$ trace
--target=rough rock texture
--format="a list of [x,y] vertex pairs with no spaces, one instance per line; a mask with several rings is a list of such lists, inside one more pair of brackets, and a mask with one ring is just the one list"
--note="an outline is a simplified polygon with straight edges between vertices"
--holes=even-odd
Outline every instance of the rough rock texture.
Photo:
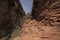
[[[32,12],[32,16],[35,20],[40,21],[46,25],[43,26],[48,26],[49,27],[50,26],[56,29],[56,33],[52,35],[57,35],[55,37],[60,37],[60,4],[60,0],[34,0]],[[60,39],[53,39],[56,40],[60,40]],[[58,35],[59,35],[59,36],[58,36]]]
[[23,26],[22,24],[21,34],[17,36],[10,39],[11,40],[60,40],[60,33],[55,32],[57,31],[56,28],[57,27],[49,26],[45,26],[43,22],[42,24],[42,21],[39,22],[33,19],[34,20],[28,19],[27,18],[24,22]]
[[42,21],[46,24],[45,25],[49,24],[47,25],[54,26],[60,26],[60,0],[34,0],[32,12],[32,17],[38,21]]
[[[0,0],[0,40],[3,39],[4,40],[8,40],[11,36],[12,33],[18,25],[19,26],[21,27],[20,23],[21,25],[20,20],[21,20],[22,20],[25,15],[25,14],[19,1],[20,0]],[[3,38],[3,37],[9,37],[4,39]],[[21,19],[20,19],[20,18],[21,18]]]
[[[46,16],[50,14],[52,14],[51,12],[52,12],[60,11],[59,8],[60,10],[60,0],[34,0],[33,5],[32,14],[33,18],[40,21],[44,19],[45,19]],[[57,14],[56,15],[60,13],[53,13],[53,14]],[[58,10],[56,10],[56,9],[57,9]],[[47,12],[47,13],[46,14],[46,12]],[[51,16],[52,15],[50,15],[50,16]],[[55,10],[55,11],[54,11],[54,10]]]

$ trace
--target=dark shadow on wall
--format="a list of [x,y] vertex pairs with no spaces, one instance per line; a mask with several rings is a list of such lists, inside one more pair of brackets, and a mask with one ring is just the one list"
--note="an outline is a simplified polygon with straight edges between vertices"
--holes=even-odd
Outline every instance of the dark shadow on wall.
[[[19,26],[21,29],[21,27],[23,23],[20,22],[23,21],[23,17],[25,16],[25,12],[24,12],[22,7],[20,3],[19,4],[19,0],[0,0],[1,4],[0,2],[0,40],[2,39],[5,40],[9,40],[11,37],[13,31]],[[4,39],[2,38],[7,37]],[[21,25],[19,25],[20,23]]]
[[46,13],[42,13],[46,10],[50,11],[49,10],[49,7],[54,3],[59,0],[33,0],[33,4],[32,13],[33,18],[39,21],[43,20],[47,14]]
[[[58,17],[60,17],[59,15],[60,12],[59,11],[60,11],[59,9],[60,9],[60,0],[33,0],[33,8],[32,8],[32,19],[38,20],[37,21],[43,21],[44,24],[46,25],[49,24],[50,26],[59,26],[60,25],[59,23],[59,20],[60,20]],[[53,18],[55,17],[56,19]],[[57,24],[54,23],[56,22]],[[56,12],[56,13],[55,12]],[[51,19],[52,18],[52,19]],[[57,20],[56,20],[57,19]],[[55,20],[55,21],[54,21]],[[57,21],[58,21],[58,22]]]

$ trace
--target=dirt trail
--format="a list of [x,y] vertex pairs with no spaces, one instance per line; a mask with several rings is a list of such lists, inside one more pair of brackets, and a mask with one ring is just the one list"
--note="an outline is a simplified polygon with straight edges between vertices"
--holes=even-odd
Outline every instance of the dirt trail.
[[22,27],[23,27],[22,30],[22,31],[21,35],[18,36],[11,39],[12,40],[60,40],[60,36],[57,35],[60,35],[60,32],[58,32],[57,34],[56,29],[55,27],[47,26],[43,26],[45,25],[41,22],[37,22],[36,20],[31,20],[29,19],[25,21]]

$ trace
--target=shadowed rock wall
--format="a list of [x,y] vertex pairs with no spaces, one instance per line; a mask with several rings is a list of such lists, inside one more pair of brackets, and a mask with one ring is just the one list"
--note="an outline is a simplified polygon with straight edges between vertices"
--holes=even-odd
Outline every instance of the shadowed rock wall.
[[[50,24],[51,26],[54,25],[55,26],[60,25],[59,23],[60,23],[59,19],[60,21],[60,0],[34,0],[33,5],[32,13],[32,17],[38,21],[40,21],[44,20],[49,22],[46,24]],[[56,22],[57,22],[57,23],[56,24]]]
[[[0,0],[0,40],[1,40],[2,37],[9,37],[7,38],[11,37],[12,32],[14,31],[17,26],[18,26],[22,27],[18,24],[22,24],[20,23],[19,22],[21,17],[21,21],[25,15],[25,12],[24,12],[22,7],[19,1],[20,0]],[[4,39],[7,40],[9,39]]]

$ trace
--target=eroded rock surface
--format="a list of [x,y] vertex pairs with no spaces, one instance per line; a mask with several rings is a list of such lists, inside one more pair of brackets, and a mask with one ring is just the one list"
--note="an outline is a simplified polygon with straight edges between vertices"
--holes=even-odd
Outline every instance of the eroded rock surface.
[[[58,17],[57,16],[59,17],[60,15],[60,11],[59,13],[60,9],[60,0],[34,0],[33,5],[32,14],[33,18],[40,21],[44,19],[46,19],[47,16],[49,18],[55,16]],[[57,15],[55,15],[55,14],[56,14]]]
[[[14,31],[17,26],[21,26],[20,27],[22,26],[20,24],[22,23],[18,23],[23,19],[23,18],[25,15],[25,14],[21,5],[19,1],[20,0],[0,0],[0,40],[3,40],[1,39],[6,40],[8,40],[11,36],[12,32]],[[6,36],[7,38],[8,39],[5,38]],[[4,37],[5,39],[3,39]],[[20,20],[20,18],[21,18],[21,19]],[[18,24],[19,24],[19,25],[18,25]]]
[[59,26],[60,28],[60,0],[34,0],[32,12],[32,16],[35,20],[40,21],[41,21],[46,25],[44,26],[49,26],[47,25],[52,26],[57,28],[55,29],[60,29]]
[[29,19],[27,21],[26,19],[23,25],[21,30],[21,34],[13,38],[10,39],[13,40],[60,40],[60,32],[58,33],[56,29],[56,27],[50,26],[45,26],[44,23],[40,22],[42,21],[39,22],[33,19],[34,20]]
[[[13,37],[10,40],[60,40],[60,0],[34,0],[33,9],[32,9],[32,16],[34,19],[27,19],[24,21],[24,24],[22,25],[22,29],[19,31],[20,34],[18,35],[19,36]],[[3,26],[3,27],[5,27],[5,28],[3,28],[3,31],[2,31],[2,29],[1,29],[1,32],[3,33],[3,32],[5,33],[6,32],[7,33],[7,32],[10,33],[13,30],[15,29],[16,25],[20,26],[20,24],[19,25],[17,23],[19,22],[20,23],[20,21],[19,20],[17,20],[17,17],[18,17],[18,19],[21,18],[25,15],[23,14],[24,12],[21,11],[23,9],[21,8],[22,7],[17,5],[19,3],[18,1],[16,2],[16,0],[13,0],[14,1],[12,5],[10,4],[10,1],[12,1],[12,0],[9,1],[9,7],[5,9],[7,10],[7,18],[6,15],[5,16],[3,15],[5,12],[4,13],[2,12],[3,14],[2,14],[3,16],[0,16],[0,19],[2,17],[2,19],[1,19],[1,23],[0,22],[1,26],[0,27],[2,27],[2,24],[7,25],[7,24],[4,23],[8,23],[8,26]],[[1,40],[5,40],[5,39],[8,40],[8,39],[5,38],[6,36],[5,37],[4,36],[0,36],[2,38]],[[4,4],[7,3],[6,6],[7,7],[8,4],[7,0],[6,0],[6,2],[2,2]],[[8,31],[4,31],[6,27]],[[16,31],[14,31],[12,35],[14,34],[14,32],[16,32],[17,33],[18,30]],[[9,29],[8,28],[12,27],[13,26],[13,28]],[[18,14],[19,12],[20,14]],[[7,22],[7,20],[9,21]],[[4,33],[3,35],[5,35]],[[3,7],[4,8],[4,6]],[[21,10],[19,11],[19,10]],[[35,19],[37,19],[35,20]],[[11,25],[13,25],[11,26]],[[9,30],[11,30],[9,31]],[[2,0],[1,0],[2,1]],[[19,5],[20,5],[20,4]],[[1,11],[0,11],[1,12]],[[1,13],[0,13],[1,14]],[[19,16],[18,15],[19,15]],[[22,15],[22,16],[21,16]],[[5,21],[6,20],[6,21]],[[18,22],[17,22],[18,21]],[[2,23],[2,24],[1,24]],[[11,23],[11,24],[10,24]],[[10,37],[10,36],[9,36]],[[3,37],[3,38],[2,38]]]

